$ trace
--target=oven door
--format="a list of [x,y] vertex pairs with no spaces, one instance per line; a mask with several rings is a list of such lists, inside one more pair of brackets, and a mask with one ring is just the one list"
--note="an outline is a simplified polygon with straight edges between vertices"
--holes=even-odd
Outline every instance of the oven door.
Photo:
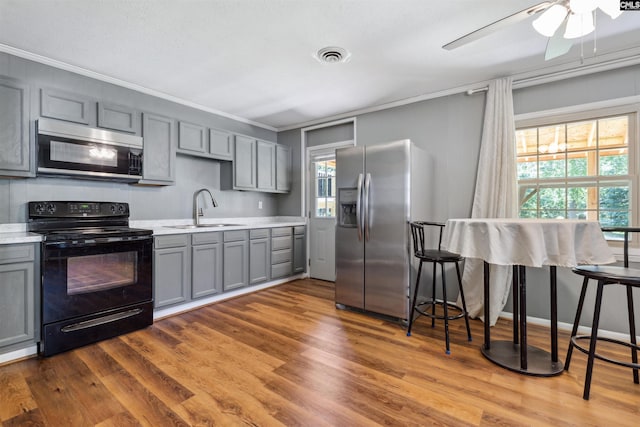
[[97,313],[142,302],[152,301],[152,236],[146,236],[137,238],[108,238],[69,242],[44,242],[43,247],[42,280],[42,320],[43,324],[74,318],[88,314]]

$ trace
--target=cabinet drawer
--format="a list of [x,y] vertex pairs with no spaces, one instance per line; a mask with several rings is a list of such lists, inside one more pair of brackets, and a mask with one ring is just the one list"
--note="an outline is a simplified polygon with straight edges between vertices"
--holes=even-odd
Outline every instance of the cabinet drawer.
[[191,241],[193,245],[219,243],[223,240],[220,232],[205,232],[203,233],[193,233],[191,237]]
[[274,279],[276,278],[290,276],[292,271],[292,264],[291,262],[287,262],[285,263],[281,263],[276,265],[272,265],[271,270],[271,278]]
[[35,246],[31,244],[20,244],[16,245],[0,245],[0,264],[19,262],[32,261],[35,259]]
[[247,230],[237,230],[235,231],[225,231],[224,234],[224,242],[229,242],[246,240],[248,238],[248,234]]
[[272,237],[287,236],[291,236],[292,234],[292,228],[290,227],[280,227],[276,228],[272,228],[271,235],[272,233]]
[[288,262],[292,261],[292,253],[291,249],[286,249],[282,250],[272,251],[271,258],[271,263],[272,265],[279,264],[284,262]]
[[267,228],[263,228],[265,229],[254,229],[250,230],[250,239],[268,238],[269,236],[269,231],[271,231]]
[[272,250],[288,249],[292,248],[291,237],[275,237],[273,238],[272,239]]
[[295,226],[294,229],[294,234],[296,235],[300,235],[305,234],[305,226]]
[[184,234],[176,235],[154,236],[154,248],[157,249],[186,246],[188,243],[188,235]]

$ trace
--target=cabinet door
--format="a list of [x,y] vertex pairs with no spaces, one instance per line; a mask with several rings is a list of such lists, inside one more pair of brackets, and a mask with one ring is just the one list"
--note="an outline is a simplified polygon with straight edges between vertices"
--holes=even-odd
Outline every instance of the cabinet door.
[[256,141],[257,140],[241,136],[235,136],[234,153],[233,169],[234,177],[234,187],[240,189],[254,189],[257,187],[256,178]]
[[192,256],[192,288],[191,295],[193,299],[216,294],[221,292],[222,288],[222,264],[223,256],[221,243],[216,244],[194,245],[191,250]]
[[169,305],[182,302],[187,301],[188,297],[187,289],[190,282],[188,252],[188,247],[184,247],[160,249],[156,249],[154,255],[154,307],[158,308]]
[[263,190],[275,190],[276,186],[276,145],[272,143],[264,141],[257,141],[257,188]]
[[267,281],[269,279],[270,267],[270,239],[266,238],[256,239],[250,240],[250,252],[249,256],[250,266],[249,279],[251,285]]
[[168,118],[146,113],[143,116],[143,134],[144,142],[143,165],[143,179],[140,183],[145,184],[169,185],[174,183],[175,179],[176,146],[174,134],[174,124],[173,120]]
[[89,99],[79,95],[51,89],[41,89],[41,116],[88,125],[89,123],[90,111],[89,111],[91,103]]
[[0,265],[0,348],[5,346],[35,339],[35,301],[34,264],[30,262]]
[[12,79],[0,78],[0,175],[11,176],[28,176],[30,169],[30,148],[29,125],[29,87],[25,84]]
[[139,113],[129,107],[106,103],[98,102],[98,127],[133,133],[136,133],[136,128],[139,127]]
[[248,285],[248,263],[249,253],[247,240],[224,243],[224,264],[223,268],[224,280],[223,287],[224,291],[228,291],[234,289],[246,286]]
[[305,272],[306,268],[306,243],[304,234],[295,234],[293,241],[293,273],[301,273]]
[[281,145],[276,145],[276,190],[286,192],[290,191],[291,185],[291,156],[289,147]]
[[232,135],[228,132],[221,130],[213,129],[209,129],[209,153],[219,159],[224,160],[233,160],[233,142]]
[[178,149],[199,153],[204,153],[206,148],[206,129],[202,126],[184,122],[179,122],[179,128]]

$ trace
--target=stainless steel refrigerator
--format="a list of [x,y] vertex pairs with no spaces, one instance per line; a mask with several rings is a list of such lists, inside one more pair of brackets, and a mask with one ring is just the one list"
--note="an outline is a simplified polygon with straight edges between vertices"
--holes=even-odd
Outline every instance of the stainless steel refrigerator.
[[338,218],[336,230],[336,272],[335,303],[340,309],[344,306],[381,314],[404,320],[408,320],[412,257],[410,232],[408,220],[427,220],[431,169],[427,153],[415,146],[408,139],[384,144],[345,148],[336,151],[336,174],[338,205]]

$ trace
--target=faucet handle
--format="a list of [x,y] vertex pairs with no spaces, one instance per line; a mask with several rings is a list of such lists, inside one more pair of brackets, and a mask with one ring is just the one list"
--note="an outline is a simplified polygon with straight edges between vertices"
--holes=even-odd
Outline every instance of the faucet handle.
[[200,216],[204,216],[203,209],[204,208],[199,208],[197,212],[197,215]]

